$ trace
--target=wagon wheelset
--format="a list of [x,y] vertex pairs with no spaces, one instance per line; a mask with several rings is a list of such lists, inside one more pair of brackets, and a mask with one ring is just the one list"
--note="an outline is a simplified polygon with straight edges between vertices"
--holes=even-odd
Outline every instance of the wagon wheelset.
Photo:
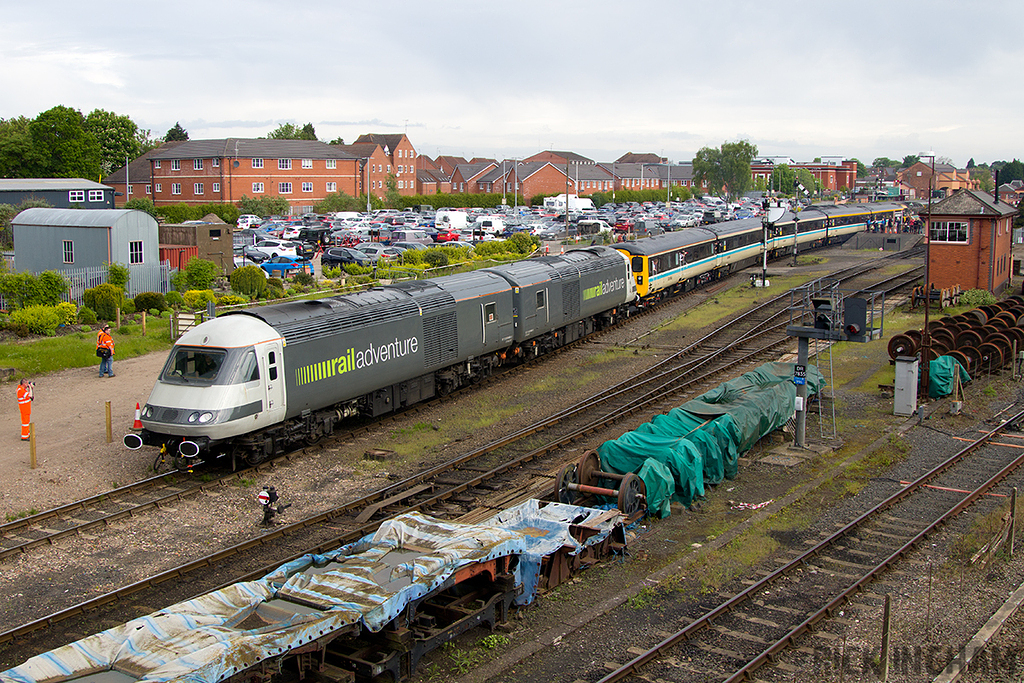
[[[595,451],[586,451],[579,462],[567,464],[561,469],[557,478],[556,498],[561,503],[575,505],[582,496],[579,494],[601,495],[615,498],[619,511],[628,516],[641,512],[646,508],[646,490],[643,480],[633,472],[622,475],[615,473],[601,471],[599,458]],[[619,481],[619,489],[596,486],[601,478]]]

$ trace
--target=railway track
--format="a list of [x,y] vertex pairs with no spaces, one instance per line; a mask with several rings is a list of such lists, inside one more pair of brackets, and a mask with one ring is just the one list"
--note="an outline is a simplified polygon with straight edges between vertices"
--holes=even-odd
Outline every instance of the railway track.
[[[178,600],[235,581],[264,575],[268,568],[307,552],[320,552],[355,539],[375,529],[380,519],[405,510],[424,510],[447,517],[469,515],[488,516],[494,507],[504,507],[502,499],[481,507],[477,501],[495,491],[515,489],[514,477],[525,468],[536,483],[526,489],[536,496],[551,489],[551,477],[545,474],[560,464],[555,456],[568,444],[616,423],[633,414],[656,411],[665,401],[678,399],[694,382],[707,381],[727,370],[735,374],[743,358],[752,363],[784,342],[784,323],[771,327],[778,337],[751,350],[745,337],[714,344],[710,334],[654,368],[525,429],[336,508],[286,526],[274,528],[263,535],[23,625],[0,634],[0,643],[23,642],[28,634],[51,631],[46,640],[66,641],[53,626],[90,613],[101,605],[120,604],[136,613],[129,605],[139,602],[152,604],[154,609],[169,601],[167,587],[188,576]],[[779,299],[789,300],[787,294],[737,319],[721,328],[736,331],[739,319],[782,315]],[[850,278],[863,274],[865,267],[844,271]],[[749,327],[759,336],[767,325],[754,323]],[[18,654],[4,655],[6,661],[16,661]],[[512,490],[504,500],[523,495]],[[695,351],[702,343],[711,350]],[[875,267],[886,260],[876,260]]]
[[810,548],[799,552],[762,578],[752,582],[711,609],[683,618],[680,628],[610,674],[586,678],[604,683],[633,680],[751,680],[759,668],[798,648],[804,637],[842,609],[852,598],[895,567],[899,562],[913,557],[928,536],[968,508],[982,508],[981,513],[994,509],[1000,499],[985,494],[1003,494],[1024,482],[1024,452],[1017,446],[995,440],[1006,431],[1017,429],[1024,416],[1022,411],[926,472]]

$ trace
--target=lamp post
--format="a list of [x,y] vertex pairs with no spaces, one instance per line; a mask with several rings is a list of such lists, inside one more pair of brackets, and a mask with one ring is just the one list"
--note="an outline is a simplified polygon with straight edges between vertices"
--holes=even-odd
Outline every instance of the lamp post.
[[502,181],[502,204],[505,205],[507,204],[506,200],[507,178],[505,171],[505,161],[503,158],[502,163],[502,171],[501,175]]
[[925,237],[924,292],[924,329],[922,335],[922,359],[921,380],[923,393],[927,396],[929,388],[929,378],[931,347],[929,325],[929,317],[931,292],[930,277],[930,251],[932,208],[932,200],[935,170],[935,151],[930,151],[921,154],[919,158],[930,157],[931,161],[931,173],[928,185],[927,218]]

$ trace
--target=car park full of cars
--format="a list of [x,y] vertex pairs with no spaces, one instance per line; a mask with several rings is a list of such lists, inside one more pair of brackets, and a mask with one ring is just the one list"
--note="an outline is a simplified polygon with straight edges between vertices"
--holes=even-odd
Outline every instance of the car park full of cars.
[[259,265],[268,276],[287,277],[299,272],[305,272],[313,275],[313,266],[311,261],[292,256],[277,256],[266,261]]

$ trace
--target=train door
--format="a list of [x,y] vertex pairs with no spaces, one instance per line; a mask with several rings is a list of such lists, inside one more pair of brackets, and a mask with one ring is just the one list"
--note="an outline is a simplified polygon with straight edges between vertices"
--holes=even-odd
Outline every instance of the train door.
[[513,323],[511,319],[503,320],[499,314],[497,302],[481,303],[482,341],[484,346],[490,348],[502,343],[502,339],[506,342],[511,340]]
[[264,396],[264,408],[268,425],[284,418],[286,408],[285,391],[285,379],[282,352],[282,343],[278,340],[261,345],[258,349],[263,376]]

